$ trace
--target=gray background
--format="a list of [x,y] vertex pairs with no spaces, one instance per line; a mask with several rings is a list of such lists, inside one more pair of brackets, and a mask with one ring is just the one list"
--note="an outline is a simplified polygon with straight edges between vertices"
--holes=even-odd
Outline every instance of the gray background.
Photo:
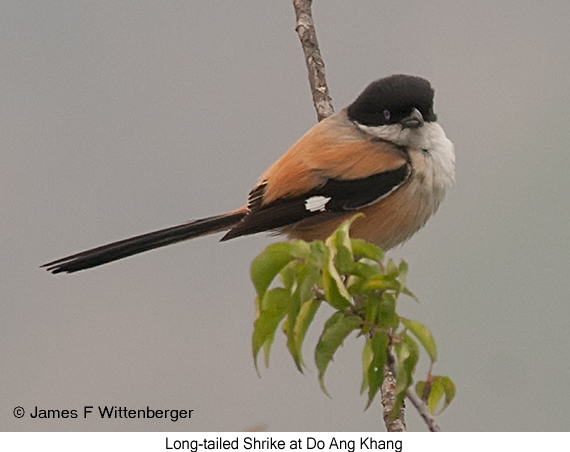
[[[80,274],[55,277],[38,268],[41,263],[93,246],[242,206],[257,177],[315,122],[302,53],[295,32],[291,1],[19,1],[0,3],[0,367],[0,429],[9,430],[240,430],[263,424],[270,430],[383,430],[379,403],[364,413],[365,397],[359,397],[361,340],[349,339],[328,371],[327,381],[332,400],[321,393],[311,357],[319,329],[315,328],[304,350],[310,367],[305,375],[298,374],[279,334],[269,368],[255,373],[250,353],[254,292],[248,278],[249,262],[274,238],[259,236],[218,244],[215,236],[153,252]],[[425,76],[436,86],[436,110],[457,151],[457,182],[437,215],[408,244],[390,253],[410,263],[409,284],[422,301],[401,300],[402,311],[432,327],[441,355],[434,371],[452,376],[458,387],[457,399],[439,419],[445,430],[568,430],[570,389],[568,384],[569,258],[569,125],[570,2],[566,1],[390,2],[317,0],[314,13],[335,108],[347,105],[371,80],[400,71]],[[195,409],[192,421],[144,420],[17,420],[11,412],[18,404],[27,409],[78,409],[86,405]],[[408,416],[410,429],[425,430],[410,408]]]

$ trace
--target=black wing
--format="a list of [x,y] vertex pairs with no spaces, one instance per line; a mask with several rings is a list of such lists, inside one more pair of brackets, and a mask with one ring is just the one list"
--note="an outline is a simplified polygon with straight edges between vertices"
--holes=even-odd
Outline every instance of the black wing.
[[325,217],[336,214],[350,212],[377,202],[402,185],[411,173],[411,166],[407,164],[397,169],[376,174],[366,178],[349,180],[329,179],[322,185],[300,196],[279,199],[262,206],[262,192],[265,188],[265,184],[258,185],[250,194],[249,210],[246,216],[221,239],[225,241],[240,236],[281,228],[318,215]]

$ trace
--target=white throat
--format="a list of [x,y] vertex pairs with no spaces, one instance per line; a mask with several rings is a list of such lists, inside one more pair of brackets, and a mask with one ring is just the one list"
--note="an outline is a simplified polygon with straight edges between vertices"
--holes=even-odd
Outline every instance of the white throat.
[[454,145],[447,137],[442,127],[437,122],[429,122],[418,128],[403,128],[398,124],[379,126],[368,126],[357,123],[355,124],[363,131],[373,136],[407,148],[411,155],[420,152],[425,154],[425,158],[431,162],[427,165],[432,178],[432,183],[445,191],[454,181],[455,177],[455,158]]

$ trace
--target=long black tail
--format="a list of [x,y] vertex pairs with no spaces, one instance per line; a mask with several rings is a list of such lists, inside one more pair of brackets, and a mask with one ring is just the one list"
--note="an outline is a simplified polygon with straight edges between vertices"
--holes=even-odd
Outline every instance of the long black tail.
[[146,251],[182,241],[226,230],[237,224],[246,214],[245,208],[226,214],[202,219],[123,240],[65,257],[40,266],[55,274],[64,272],[71,273],[98,266]]

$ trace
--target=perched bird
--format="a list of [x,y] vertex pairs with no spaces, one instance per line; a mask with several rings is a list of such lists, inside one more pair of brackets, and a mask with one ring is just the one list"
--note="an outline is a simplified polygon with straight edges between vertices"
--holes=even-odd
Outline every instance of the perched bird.
[[359,211],[365,215],[351,225],[351,236],[372,242],[386,250],[406,241],[435,213],[454,177],[455,154],[453,145],[437,122],[433,107],[434,90],[428,81],[420,77],[407,75],[393,75],[371,83],[352,104],[315,125],[263,174],[249,195],[247,205],[231,212],[190,222],[105,245],[44,264],[51,273],[70,273],[94,267],[162,246],[222,231],[228,231],[220,241],[264,231],[269,231],[305,240],[325,239],[346,219]]

